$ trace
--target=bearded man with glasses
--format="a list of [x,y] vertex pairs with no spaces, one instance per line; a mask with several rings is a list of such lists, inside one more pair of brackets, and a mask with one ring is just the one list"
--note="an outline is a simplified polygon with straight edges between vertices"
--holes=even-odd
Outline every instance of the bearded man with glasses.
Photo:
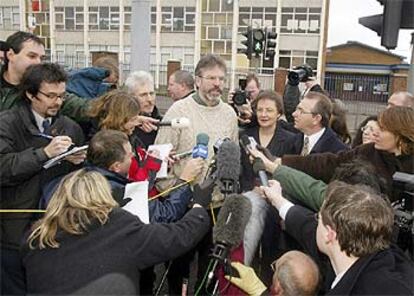
[[63,69],[57,64],[46,63],[29,66],[23,76],[20,86],[22,97],[19,104],[15,107],[2,113],[0,120],[0,183],[1,209],[21,210],[24,212],[12,213],[4,213],[0,216],[1,238],[1,295],[25,294],[24,273],[21,266],[19,251],[20,245],[23,241],[23,235],[33,220],[38,217],[34,214],[26,211],[38,208],[41,187],[55,177],[66,174],[75,169],[84,161],[86,154],[82,152],[68,156],[59,164],[47,169],[43,168],[44,163],[50,159],[68,150],[73,145],[82,145],[84,137],[80,126],[69,118],[59,114],[65,94],[65,84],[67,77]]

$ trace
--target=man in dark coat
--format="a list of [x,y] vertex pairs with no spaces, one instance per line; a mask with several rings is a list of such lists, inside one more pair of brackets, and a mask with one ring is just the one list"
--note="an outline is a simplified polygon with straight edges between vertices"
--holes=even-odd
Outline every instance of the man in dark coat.
[[[62,68],[55,64],[45,63],[31,66],[27,69],[22,79],[21,88],[23,96],[19,105],[12,109],[3,112],[0,118],[0,171],[1,209],[36,209],[39,202],[41,186],[56,176],[65,174],[76,168],[85,158],[86,154],[82,152],[67,157],[59,164],[47,169],[43,168],[44,162],[66,151],[73,145],[80,145],[85,141],[80,127],[69,118],[59,115],[59,111],[62,105],[65,91],[66,74]],[[33,213],[5,213],[0,216],[1,236],[1,282],[2,294],[24,293],[24,282],[18,250],[22,242],[23,234],[35,217]]]
[[348,148],[328,125],[332,110],[332,105],[329,98],[318,92],[308,92],[293,113],[294,123],[294,127],[302,132],[302,133],[296,135],[296,138],[293,145],[293,154],[307,155],[313,153],[317,153],[330,152],[335,153]]
[[389,202],[373,192],[367,187],[342,183],[337,181],[330,183],[321,209],[317,217],[309,210],[293,204],[283,197],[279,183],[271,180],[271,187],[264,188],[265,195],[279,211],[281,218],[285,220],[286,231],[300,242],[302,246],[318,263],[322,260],[320,252],[328,257],[334,273],[327,277],[329,283],[327,295],[413,295],[414,289],[412,280],[414,276],[414,265],[397,247],[391,246],[394,218],[394,212]]

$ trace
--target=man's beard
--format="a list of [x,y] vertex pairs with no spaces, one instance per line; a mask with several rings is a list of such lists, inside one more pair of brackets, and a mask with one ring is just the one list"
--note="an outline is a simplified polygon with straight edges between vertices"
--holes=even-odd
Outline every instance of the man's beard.
[[206,93],[205,96],[204,96],[207,101],[217,103],[219,101],[220,101],[222,95],[222,91],[220,89],[216,90],[215,88],[215,90],[218,94],[219,95],[214,95],[209,92]]

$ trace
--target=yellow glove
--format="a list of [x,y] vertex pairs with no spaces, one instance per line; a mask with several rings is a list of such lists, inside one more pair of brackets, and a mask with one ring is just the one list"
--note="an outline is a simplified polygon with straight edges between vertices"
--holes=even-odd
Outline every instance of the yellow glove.
[[232,262],[231,264],[239,273],[240,277],[233,277],[226,275],[225,278],[226,279],[239,288],[249,295],[254,296],[258,296],[262,294],[267,288],[266,287],[257,276],[252,268],[244,265],[238,262]]

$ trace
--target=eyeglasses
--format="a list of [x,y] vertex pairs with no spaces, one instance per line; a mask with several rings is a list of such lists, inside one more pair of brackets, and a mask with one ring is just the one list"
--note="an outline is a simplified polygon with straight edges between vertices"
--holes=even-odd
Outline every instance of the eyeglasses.
[[364,134],[364,132],[370,133],[374,133],[375,131],[373,127],[371,126],[363,126],[362,128],[361,126],[361,130]]
[[39,90],[38,89],[38,93],[42,94],[43,95],[52,100],[57,100],[59,98],[63,101],[65,100],[65,96],[66,92],[60,94],[52,93],[48,93],[48,94],[43,92]]
[[224,83],[226,82],[226,78],[223,76],[197,76],[199,77],[207,80],[211,82],[214,82],[218,80],[220,83]]
[[295,111],[302,115],[303,114],[307,114],[316,115],[316,114],[315,112],[307,111],[304,110],[299,107],[300,108],[296,108]]

